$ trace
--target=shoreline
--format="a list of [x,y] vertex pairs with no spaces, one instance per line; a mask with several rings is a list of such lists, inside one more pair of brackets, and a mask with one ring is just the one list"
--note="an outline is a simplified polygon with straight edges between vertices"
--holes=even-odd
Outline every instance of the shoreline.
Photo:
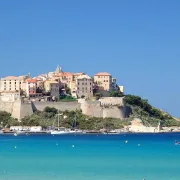
[[[117,135],[132,134],[171,134],[180,133],[180,131],[175,131],[171,132],[127,132],[113,133],[109,132],[105,133],[99,132],[94,132],[78,133],[72,133],[56,134],[57,135],[80,135],[85,134],[83,135],[88,134],[86,135],[90,134],[94,135],[92,134],[99,135],[97,134],[106,135]],[[10,131],[12,132],[1,132],[0,135],[7,135],[5,134],[9,135],[8,134],[10,135],[16,133],[19,135],[27,135],[34,134],[43,135],[47,134],[52,135],[51,133],[46,131],[36,132],[19,132],[21,133],[14,132]]]

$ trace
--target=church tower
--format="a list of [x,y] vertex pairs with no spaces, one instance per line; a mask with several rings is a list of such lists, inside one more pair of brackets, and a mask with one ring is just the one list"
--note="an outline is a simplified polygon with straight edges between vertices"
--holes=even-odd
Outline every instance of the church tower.
[[58,65],[55,71],[56,74],[61,73],[63,72],[61,67]]

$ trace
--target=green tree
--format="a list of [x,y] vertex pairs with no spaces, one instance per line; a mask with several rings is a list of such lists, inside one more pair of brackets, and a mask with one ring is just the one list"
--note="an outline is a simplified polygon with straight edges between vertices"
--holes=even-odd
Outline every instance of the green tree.
[[58,110],[57,109],[53,107],[48,107],[48,106],[44,108],[44,112],[51,113],[54,115],[57,114]]
[[121,92],[117,91],[111,91],[110,93],[110,97],[123,97],[124,96]]

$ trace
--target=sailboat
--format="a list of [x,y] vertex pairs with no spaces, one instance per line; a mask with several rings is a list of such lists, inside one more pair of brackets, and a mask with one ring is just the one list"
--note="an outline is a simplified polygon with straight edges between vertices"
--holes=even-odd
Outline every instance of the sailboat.
[[[62,116],[64,114],[59,114],[59,109],[58,111],[58,115],[57,113],[58,119],[58,125],[57,130],[53,130],[49,131],[52,132],[50,133],[54,135],[55,134],[66,134],[73,133],[75,132],[70,129],[62,127],[59,127],[59,123],[60,119],[59,121],[59,116]],[[55,121],[54,124],[55,126]]]
[[77,117],[75,115],[74,120],[72,126],[74,130],[71,130],[71,133],[85,133],[85,132],[79,129],[77,129]]

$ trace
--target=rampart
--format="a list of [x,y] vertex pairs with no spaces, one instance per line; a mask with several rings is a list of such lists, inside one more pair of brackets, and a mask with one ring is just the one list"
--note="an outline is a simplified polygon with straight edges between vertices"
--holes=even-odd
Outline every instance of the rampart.
[[81,109],[83,114],[85,114],[89,116],[96,117],[100,117],[104,118],[108,117],[113,118],[118,118],[123,119],[127,115],[126,113],[126,109],[125,105],[124,98],[121,98],[108,97],[95,101],[90,101],[80,100],[79,102],[81,105]]
[[22,100],[17,100],[13,102],[6,102],[0,101],[0,111],[6,111],[12,114],[12,117],[16,118],[19,120],[26,116],[33,114],[33,112],[37,110],[42,111],[43,111],[45,107],[50,106],[48,107],[53,107],[62,111],[68,110],[70,111],[75,110],[79,110],[81,109],[83,114],[94,117],[100,117],[105,118],[107,117],[124,119],[127,116],[125,103],[123,98],[114,98],[106,97],[108,98],[103,98],[99,100],[93,101],[87,101],[83,99],[81,99],[77,102],[78,101],[72,102],[25,102],[27,103],[20,101]]
[[69,110],[69,111],[76,110],[80,110],[80,104],[76,101],[72,101],[74,102],[32,102],[32,107],[34,112],[36,110],[43,111],[44,108],[48,106],[51,107],[53,107],[62,111]]

